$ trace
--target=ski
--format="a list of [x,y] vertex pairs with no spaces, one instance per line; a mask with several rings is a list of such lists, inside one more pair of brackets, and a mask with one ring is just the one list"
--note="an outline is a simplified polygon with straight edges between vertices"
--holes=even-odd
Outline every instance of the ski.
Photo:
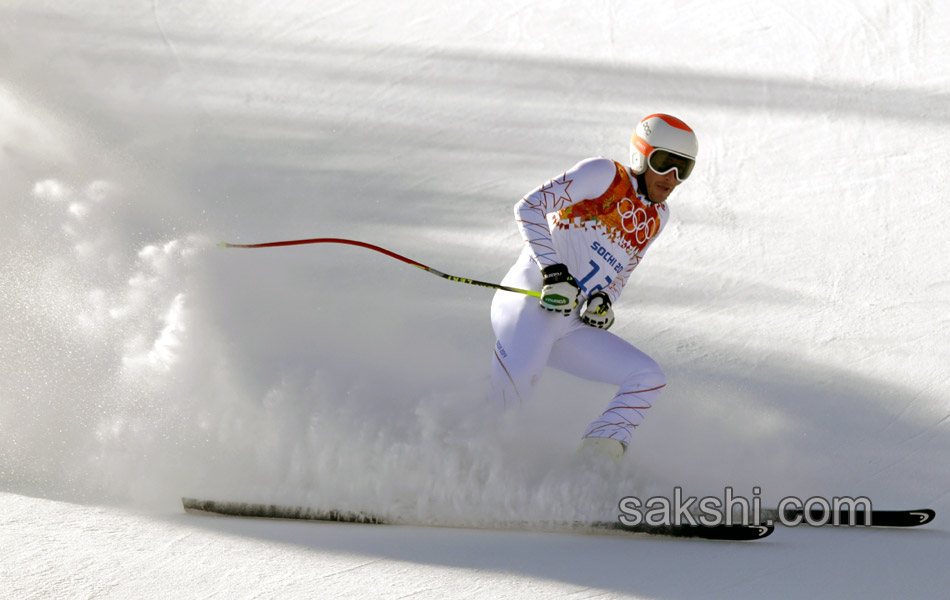
[[[192,498],[182,498],[183,509],[188,513],[223,516],[251,518],[297,520],[386,525],[433,526],[432,524],[386,519],[374,514],[358,511],[320,510],[306,507],[272,504],[203,500]],[[589,523],[581,522],[540,526],[542,530],[582,533],[612,533],[616,534],[633,533],[665,537],[731,541],[750,541],[763,539],[774,531],[774,525],[722,525],[714,526],[692,525],[659,525],[644,523],[633,525],[625,525],[619,522],[602,521]],[[494,527],[509,530],[520,529],[538,529],[528,523]]]
[[306,507],[284,505],[205,500],[190,498],[182,498],[183,507],[186,512],[199,514],[201,513],[225,516],[273,519],[323,521],[346,523],[390,524],[377,516],[361,512],[330,510],[318,510]]
[[723,524],[713,525],[671,524],[667,525],[642,523],[634,525],[626,525],[619,522],[598,522],[591,525],[599,529],[642,533],[659,536],[685,538],[697,538],[713,540],[736,541],[750,541],[759,540],[769,536],[774,532],[774,525],[769,524],[749,525],[739,524],[727,525]]
[[927,524],[935,519],[935,511],[931,509],[897,510],[858,510],[840,509],[835,513],[829,514],[821,507],[810,509],[806,515],[805,509],[785,509],[784,517],[779,519],[779,509],[768,509],[762,513],[768,522],[796,523],[801,525],[820,526],[895,527],[914,527]]

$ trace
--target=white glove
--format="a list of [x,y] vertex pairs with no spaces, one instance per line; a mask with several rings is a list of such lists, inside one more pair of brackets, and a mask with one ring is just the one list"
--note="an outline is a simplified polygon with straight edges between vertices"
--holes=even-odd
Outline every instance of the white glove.
[[598,291],[590,295],[587,300],[580,317],[584,323],[597,328],[608,329],[613,324],[615,319],[610,300],[606,293],[602,291]]
[[549,311],[562,313],[566,316],[570,314],[577,305],[577,301],[580,291],[577,284],[564,264],[555,264],[542,269],[541,273],[544,277],[540,300],[540,306]]

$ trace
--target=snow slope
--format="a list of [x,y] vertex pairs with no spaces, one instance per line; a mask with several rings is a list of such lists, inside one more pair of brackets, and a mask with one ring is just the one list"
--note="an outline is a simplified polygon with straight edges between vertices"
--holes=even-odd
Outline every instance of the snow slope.
[[[944,466],[950,455],[950,209],[945,202],[950,125],[949,7],[932,2],[726,2],[484,2],[472,8],[432,2],[127,2],[92,0],[73,4],[8,0],[0,6],[0,440],[0,585],[20,597],[493,597],[788,598],[946,597],[950,479]],[[332,236],[370,241],[456,275],[498,281],[520,250],[510,208],[523,193],[589,155],[624,159],[634,122],[660,110],[692,123],[700,138],[700,160],[692,178],[671,197],[672,221],[639,269],[617,309],[616,331],[659,360],[671,384],[636,435],[622,473],[606,481],[564,467],[584,427],[609,400],[610,388],[547,372],[534,402],[494,426],[482,409],[491,345],[488,290],[446,282],[367,250],[329,245],[241,252],[214,244]],[[761,544],[723,544],[541,533],[244,522],[182,515],[181,495],[352,507],[470,526],[495,520],[611,517],[622,495],[671,495],[675,485],[694,495],[760,492],[765,505],[787,496],[868,495],[879,508],[933,506],[938,521],[921,531],[783,529]]]

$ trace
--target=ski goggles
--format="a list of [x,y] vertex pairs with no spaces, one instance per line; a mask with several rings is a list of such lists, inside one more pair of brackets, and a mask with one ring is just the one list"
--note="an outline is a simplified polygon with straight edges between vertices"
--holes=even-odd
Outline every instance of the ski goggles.
[[674,169],[678,181],[683,182],[688,178],[695,164],[695,160],[691,158],[663,149],[654,149],[649,155],[647,161],[649,168],[659,175],[664,175]]
[[631,140],[636,150],[647,157],[647,166],[659,175],[664,175],[672,170],[676,171],[676,179],[681,182],[688,178],[695,164],[695,159],[665,149],[653,147],[636,133]]

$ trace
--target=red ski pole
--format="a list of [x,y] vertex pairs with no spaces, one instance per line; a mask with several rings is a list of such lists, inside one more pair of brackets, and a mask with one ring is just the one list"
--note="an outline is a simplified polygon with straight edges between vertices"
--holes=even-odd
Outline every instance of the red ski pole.
[[517,293],[540,298],[540,292],[532,290],[523,289],[461,277],[449,275],[409,258],[375,245],[359,241],[339,238],[314,238],[312,239],[281,241],[255,244],[235,244],[222,242],[218,245],[224,248],[242,248],[251,249],[325,243],[331,243],[358,246],[372,250],[414,266],[439,277],[451,281]]

